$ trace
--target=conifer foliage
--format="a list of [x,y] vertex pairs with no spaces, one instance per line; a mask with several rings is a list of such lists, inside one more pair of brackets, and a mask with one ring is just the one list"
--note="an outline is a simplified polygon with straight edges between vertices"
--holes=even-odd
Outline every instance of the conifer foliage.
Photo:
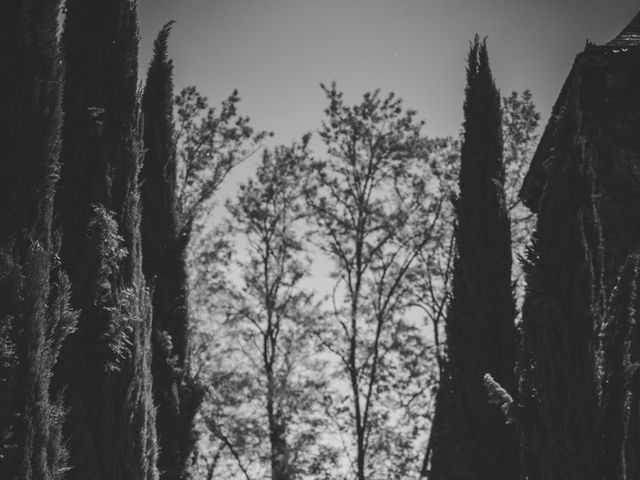
[[156,459],[157,453],[151,372],[151,308],[142,272],[138,178],[142,157],[142,150],[137,81],[138,28],[135,2],[131,0],[68,0],[63,37],[67,76],[63,101],[66,117],[63,133],[62,174],[56,201],[57,220],[63,231],[61,258],[71,280],[73,306],[81,310],[77,331],[66,342],[56,380],[66,391],[69,413],[66,431],[70,440],[72,469],[66,478],[127,479],[157,479]]
[[[254,179],[241,186],[236,201],[228,203],[230,218],[214,230],[204,216],[230,170],[260,149],[267,132],[254,130],[248,117],[239,115],[237,90],[215,108],[192,86],[173,96],[173,65],[168,56],[169,22],[158,34],[144,92],[138,92],[138,28],[136,0],[64,0],[18,0],[9,0],[0,14],[0,91],[4,93],[0,116],[0,480],[185,480],[199,474],[208,479],[243,473],[245,479],[350,478],[365,480],[405,479],[418,472],[432,480],[615,480],[640,478],[640,145],[637,134],[640,123],[640,14],[612,43],[588,46],[577,58],[524,180],[519,169],[537,137],[538,117],[528,92],[501,100],[489,65],[486,40],[474,39],[468,56],[462,148],[456,139],[425,139],[415,115],[395,94],[365,93],[361,102],[349,107],[335,84],[322,87],[329,103],[319,134],[325,153],[319,160],[312,155],[308,135],[301,144],[266,151]],[[520,292],[521,269],[512,269],[512,244],[523,245],[536,214],[536,226],[523,261],[526,289],[517,341],[514,289]],[[320,299],[308,285],[314,260],[306,248],[325,261],[331,293]],[[427,345],[425,326],[411,316],[413,307],[425,310],[434,327],[435,347]],[[429,443],[424,449],[428,426],[436,361],[440,376]],[[439,324],[446,314],[446,351],[441,350]],[[199,332],[190,346],[190,313]],[[513,194],[523,179],[519,200]]]
[[0,87],[5,94],[0,115],[0,460],[0,479],[45,480],[62,478],[66,469],[67,453],[62,435],[64,415],[61,396],[51,392],[50,381],[52,370],[57,361],[61,343],[74,328],[76,317],[68,305],[69,284],[55,257],[57,243],[52,235],[53,200],[58,171],[62,120],[61,99],[62,70],[57,36],[58,0],[28,0],[5,4],[0,19],[0,53],[4,66]]
[[640,419],[640,384],[637,373],[640,356],[640,322],[638,316],[640,312],[640,294],[638,290],[640,286],[640,256],[637,251],[629,255],[623,267],[608,315],[603,326],[603,364],[604,376],[602,380],[601,442],[602,448],[602,478],[608,480],[627,478],[637,478],[640,474],[640,434],[638,426]]
[[576,115],[576,97],[572,95],[567,113],[559,118],[557,143],[549,160],[549,177],[539,204],[537,225],[525,267],[527,287],[523,308],[522,345],[519,361],[521,375],[520,384],[520,399],[524,414],[521,424],[523,469],[530,478],[553,479],[561,477],[591,479],[601,478],[598,472],[598,394],[596,358],[597,330],[603,310],[602,268],[603,264],[602,234],[593,151],[587,145],[588,119]]
[[190,375],[188,361],[188,322],[186,252],[190,236],[181,231],[178,215],[177,171],[173,117],[173,65],[168,56],[167,43],[172,23],[168,23],[160,32],[155,42],[153,59],[149,68],[143,100],[145,159],[141,175],[143,212],[142,221],[143,269],[153,291],[153,363],[154,395],[157,407],[157,427],[160,450],[159,465],[162,479],[180,479],[185,470],[188,457],[193,448],[195,437],[192,431],[193,420],[202,397],[201,389]]
[[[640,392],[637,382],[638,346],[640,339],[637,327],[637,250],[640,243],[640,192],[637,179],[638,144],[635,125],[639,106],[637,95],[639,73],[637,32],[640,25],[637,17],[616,41],[601,46],[588,45],[578,56],[554,107],[553,114],[534,157],[521,194],[530,208],[538,214],[536,228],[525,268],[527,288],[523,309],[520,396],[523,471],[524,477],[541,479],[580,478],[589,480],[635,478],[639,471],[638,453]],[[619,51],[615,44],[626,36],[630,34],[631,48]]]
[[511,287],[511,245],[509,220],[504,198],[504,167],[502,161],[502,143],[500,97],[490,71],[486,43],[475,37],[468,57],[466,94],[464,106],[464,140],[461,153],[460,193],[454,204],[457,218],[455,259],[451,301],[446,322],[448,360],[442,371],[431,438],[431,468],[429,479],[517,479],[517,455],[515,430],[504,422],[499,409],[487,401],[483,378],[487,372],[511,393],[515,387],[515,310]]

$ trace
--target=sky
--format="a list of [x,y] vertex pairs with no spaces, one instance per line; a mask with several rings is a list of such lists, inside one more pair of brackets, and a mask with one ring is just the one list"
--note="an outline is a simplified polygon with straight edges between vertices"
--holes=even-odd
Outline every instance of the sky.
[[[145,76],[155,36],[166,21],[175,20],[169,51],[174,61],[176,90],[193,84],[216,105],[237,88],[241,97],[240,112],[251,117],[256,128],[275,132],[274,142],[287,144],[319,126],[326,100],[318,84],[335,80],[348,101],[357,101],[365,91],[379,88],[384,92],[393,91],[426,122],[423,132],[430,136],[456,135],[460,131],[465,74],[465,60],[470,41],[476,33],[487,37],[490,60],[497,84],[503,94],[530,89],[545,123],[575,56],[584,48],[586,39],[602,44],[617,35],[640,10],[640,2],[628,0],[256,0],[138,0],[141,29],[141,77]],[[232,176],[237,180],[251,171],[257,161],[252,159]]]

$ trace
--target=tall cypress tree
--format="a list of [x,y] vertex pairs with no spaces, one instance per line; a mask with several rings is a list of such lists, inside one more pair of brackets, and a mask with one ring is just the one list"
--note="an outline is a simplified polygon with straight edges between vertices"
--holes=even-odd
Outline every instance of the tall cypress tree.
[[510,391],[515,390],[515,309],[511,286],[511,248],[509,219],[504,200],[504,168],[502,162],[502,145],[500,97],[490,71],[486,43],[476,36],[469,53],[464,108],[464,141],[461,152],[460,193],[455,205],[457,221],[456,246],[452,292],[446,324],[448,358],[441,378],[431,439],[431,470],[428,478],[452,480],[459,479],[512,480],[518,477],[517,437],[513,426],[507,425],[499,409],[488,403],[482,377],[488,372]]
[[151,308],[142,272],[138,178],[142,156],[141,130],[137,86],[138,27],[135,0],[68,0],[63,40],[67,71],[63,103],[66,115],[63,137],[61,186],[56,197],[58,221],[64,232],[61,256],[72,283],[72,305],[81,310],[77,332],[70,337],[63,351],[63,360],[56,376],[59,386],[66,386],[69,409],[68,433],[70,440],[72,469],[67,478],[126,479],[157,479],[155,424],[150,367]]
[[523,307],[520,394],[523,414],[521,420],[523,473],[526,477],[544,480],[567,478],[599,479],[598,464],[598,383],[596,377],[596,350],[598,325],[603,309],[603,255],[599,200],[593,152],[587,142],[589,137],[595,146],[598,142],[591,134],[590,119],[576,108],[577,95],[570,94],[570,106],[557,117],[557,137],[546,167],[548,177],[537,209],[538,219],[531,247],[524,267],[527,285]]
[[637,316],[638,248],[640,244],[640,191],[637,166],[640,153],[637,134],[640,99],[637,94],[640,84],[640,18],[639,14],[620,35],[605,45],[587,44],[585,50],[579,54],[561,91],[524,183],[521,196],[529,208],[538,214],[536,230],[526,266],[527,291],[523,308],[520,393],[523,471],[524,477],[545,480],[561,478],[579,478],[589,480],[636,478],[639,472],[640,394],[636,369],[640,336],[636,323]]
[[154,395],[157,407],[157,427],[160,450],[159,463],[161,478],[170,480],[183,478],[188,457],[194,446],[193,420],[201,399],[201,391],[189,374],[188,359],[188,322],[186,252],[189,236],[181,232],[177,205],[176,176],[177,170],[173,118],[173,66],[167,52],[167,43],[171,26],[170,22],[160,32],[154,46],[154,54],[149,69],[143,99],[145,159],[142,171],[142,189],[143,215],[142,219],[143,269],[153,291],[153,363]]
[[62,119],[61,100],[63,72],[57,35],[59,0],[24,0],[7,2],[0,17],[0,54],[4,67],[0,80],[0,88],[5,94],[0,116],[0,393],[0,477],[4,479],[37,480],[61,479],[65,471],[66,451],[61,433],[64,414],[60,396],[50,393],[50,378],[63,340],[74,327],[75,315],[68,307],[68,282],[55,259],[56,243],[52,236],[53,199],[58,173]]
[[607,480],[639,478],[640,474],[640,380],[638,376],[638,366],[640,358],[640,255],[637,251],[628,257],[623,267],[603,328],[603,381],[601,421],[602,429],[601,435],[602,461],[601,478]]

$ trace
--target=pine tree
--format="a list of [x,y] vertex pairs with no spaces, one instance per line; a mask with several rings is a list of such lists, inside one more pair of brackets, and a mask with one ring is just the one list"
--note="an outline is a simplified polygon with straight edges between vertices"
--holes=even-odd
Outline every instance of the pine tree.
[[66,388],[69,409],[67,433],[70,439],[72,469],[67,478],[126,479],[157,479],[156,459],[157,453],[151,371],[151,307],[142,272],[140,226],[141,218],[138,179],[142,156],[141,126],[137,88],[138,27],[135,2],[131,0],[68,0],[63,41],[67,72],[63,101],[66,117],[63,135],[61,184],[56,199],[57,220],[64,233],[60,255],[72,283],[72,305],[81,310],[77,330],[66,343],[56,381],[60,388]]
[[498,408],[489,404],[482,380],[487,372],[509,391],[514,391],[516,386],[514,369],[516,352],[515,309],[511,286],[511,247],[509,218],[505,207],[500,100],[489,66],[486,42],[476,36],[468,56],[466,96],[464,106],[464,140],[461,153],[460,194],[455,203],[457,220],[456,235],[456,249],[451,300],[446,320],[447,348],[448,358],[441,377],[431,438],[431,470],[428,478],[452,480],[456,479],[511,480],[517,478],[518,464],[516,433],[513,426],[507,425]]
[[5,94],[0,116],[0,259],[0,398],[0,477],[4,479],[37,480],[61,479],[66,468],[66,449],[62,434],[64,415],[61,396],[50,392],[51,372],[57,361],[60,345],[74,327],[76,316],[68,307],[69,284],[55,257],[57,243],[52,235],[53,198],[58,175],[62,119],[61,100],[63,72],[57,35],[60,0],[25,0],[7,3],[0,18],[0,54],[3,59],[4,70],[0,80],[0,87]]
[[157,427],[160,450],[159,463],[162,479],[183,479],[188,457],[194,446],[193,420],[202,397],[201,390],[189,373],[188,352],[188,322],[186,252],[189,236],[181,231],[178,215],[176,151],[174,141],[173,108],[173,66],[167,52],[167,43],[171,26],[170,22],[160,32],[154,46],[154,53],[148,73],[142,103],[144,118],[144,143],[147,150],[141,175],[143,211],[142,223],[143,267],[145,275],[153,289],[153,363],[154,395],[157,407]]

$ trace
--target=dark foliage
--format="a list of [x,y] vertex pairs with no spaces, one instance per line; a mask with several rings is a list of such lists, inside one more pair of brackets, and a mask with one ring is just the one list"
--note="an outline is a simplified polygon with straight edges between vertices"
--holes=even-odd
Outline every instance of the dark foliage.
[[511,286],[511,247],[509,218],[505,203],[500,100],[489,66],[486,44],[477,37],[471,47],[468,59],[466,97],[464,107],[464,140],[461,153],[460,194],[455,203],[457,221],[455,258],[451,300],[446,321],[448,359],[443,369],[432,431],[431,471],[428,476],[434,479],[516,479],[518,470],[517,439],[514,427],[506,424],[499,409],[487,401],[483,378],[487,372],[509,391],[514,392],[516,385],[514,369],[516,353],[515,309]]
[[640,307],[639,303],[640,257],[637,252],[629,256],[623,268],[619,282],[616,288],[603,330],[603,359],[601,437],[601,446],[603,450],[602,478],[608,480],[638,478],[640,474],[640,392],[638,369],[640,362]]
[[637,341],[635,327],[635,251],[640,243],[640,195],[637,166],[639,154],[637,135],[639,98],[637,94],[640,71],[637,48],[623,51],[590,44],[578,57],[560,95],[529,172],[521,195],[538,214],[536,231],[526,267],[527,291],[523,311],[523,352],[520,360],[521,380],[523,467],[525,476],[544,480],[562,478],[611,479],[636,477],[638,425],[633,419],[637,393],[631,361]]
[[69,411],[66,432],[70,438],[71,470],[66,478],[127,479],[157,479],[156,463],[155,414],[151,389],[150,357],[151,309],[142,272],[138,178],[142,155],[142,147],[137,88],[137,52],[138,32],[135,2],[129,0],[107,1],[68,0],[63,41],[67,72],[63,101],[66,117],[63,133],[62,170],[56,205],[57,222],[64,232],[61,251],[62,262],[69,274],[72,287],[72,305],[81,310],[77,330],[64,345],[56,380],[57,386],[65,389]]
[[601,265],[602,261],[601,232],[593,166],[593,151],[586,150],[588,124],[572,105],[558,125],[559,142],[550,161],[549,176],[541,201],[534,241],[525,269],[527,287],[523,310],[520,396],[524,411],[522,434],[524,472],[532,478],[546,479],[567,478],[597,479],[597,428],[598,406],[595,357],[598,318],[602,311]]
[[160,450],[158,463],[162,479],[178,479],[184,477],[187,460],[194,446],[193,420],[202,398],[202,390],[190,376],[188,360],[188,332],[187,275],[185,259],[189,236],[181,230],[178,215],[176,151],[174,141],[172,63],[167,54],[167,42],[171,26],[171,22],[162,29],[155,43],[154,54],[149,70],[142,101],[144,120],[144,141],[146,152],[141,176],[143,212],[142,221],[143,271],[152,288],[153,322],[152,328],[154,396],[157,407],[157,430]]
[[52,239],[52,213],[60,150],[62,72],[57,34],[57,20],[60,6],[58,0],[27,0],[5,4],[0,19],[0,54],[4,66],[0,87],[5,94],[0,115],[0,260],[0,476],[4,479],[37,480],[61,479],[66,468],[66,445],[61,433],[64,414],[60,396],[50,392],[51,372],[57,360],[61,343],[74,327],[76,316],[68,307],[69,284],[54,256],[57,248]]

